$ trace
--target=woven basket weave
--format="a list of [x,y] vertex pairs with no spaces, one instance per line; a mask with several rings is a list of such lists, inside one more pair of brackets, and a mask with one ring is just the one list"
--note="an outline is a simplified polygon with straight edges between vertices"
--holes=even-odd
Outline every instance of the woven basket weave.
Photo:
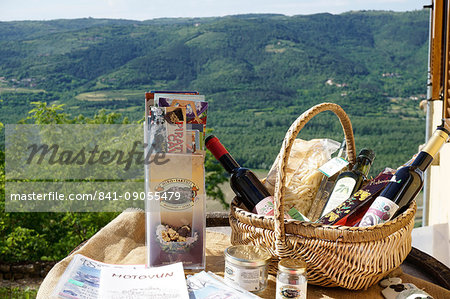
[[393,220],[374,226],[361,228],[357,227],[333,226],[284,219],[284,192],[285,178],[284,174],[292,145],[299,132],[311,118],[323,111],[332,111],[338,116],[342,126],[346,140],[348,157],[351,164],[355,162],[355,147],[352,128],[349,118],[340,106],[332,103],[323,103],[313,107],[302,114],[291,126],[286,134],[281,148],[274,194],[274,217],[268,217],[250,213],[238,207],[233,200],[231,207],[230,224],[232,231],[231,240],[232,244],[253,244],[262,246],[270,251],[273,257],[268,269],[271,274],[276,274],[278,261],[282,258],[301,258],[305,260],[308,266],[308,283],[329,287],[341,287],[354,290],[366,289],[376,283],[401,264],[411,250],[411,232],[413,228],[416,206],[414,200],[405,212]]

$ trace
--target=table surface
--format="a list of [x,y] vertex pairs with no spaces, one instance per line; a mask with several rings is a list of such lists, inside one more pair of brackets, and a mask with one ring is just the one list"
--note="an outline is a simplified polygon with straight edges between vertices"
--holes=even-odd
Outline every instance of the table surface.
[[[216,227],[212,228],[207,228],[206,251],[206,271],[211,271],[223,277],[224,265],[224,261],[223,252],[227,247],[231,245],[229,237],[230,231],[230,227]],[[340,288],[328,288],[311,285],[308,285],[308,298],[344,298],[348,299],[355,298],[384,298],[381,294],[382,289],[379,285],[375,285],[367,290],[357,291],[352,291]],[[418,287],[423,289],[435,298],[450,298],[450,291],[411,275],[405,273],[400,269],[396,269],[390,276],[400,277],[403,282],[413,283]],[[268,286],[265,290],[257,295],[263,298],[275,298],[275,277],[269,274]]]
[[415,228],[412,231],[412,246],[424,252],[433,257],[448,267],[450,267],[450,223],[443,223],[430,226]]
[[[145,240],[145,218],[143,212],[132,210],[121,214],[92,237],[77,248],[68,256],[56,264],[47,275],[40,287],[37,295],[37,299],[48,299],[66,268],[72,259],[74,254],[81,254],[98,261],[113,264],[145,264],[146,251]],[[215,228],[207,228],[206,241],[206,270],[211,271],[223,277],[224,265],[224,250],[230,246],[230,228]],[[352,291],[340,288],[327,288],[309,285],[307,298],[344,298],[348,299],[355,298],[383,298],[381,294],[381,287],[375,285],[367,290],[359,291]],[[450,298],[450,291],[440,287],[434,284],[404,273],[401,269],[397,269],[391,274],[401,278],[403,282],[413,283],[419,288],[423,289],[435,298]],[[274,275],[269,275],[268,288],[258,295],[264,298],[275,298],[275,279]],[[435,270],[433,263],[430,269]],[[225,217],[223,223],[228,223]],[[423,262],[421,265],[427,266]],[[447,280],[450,275],[446,275]]]

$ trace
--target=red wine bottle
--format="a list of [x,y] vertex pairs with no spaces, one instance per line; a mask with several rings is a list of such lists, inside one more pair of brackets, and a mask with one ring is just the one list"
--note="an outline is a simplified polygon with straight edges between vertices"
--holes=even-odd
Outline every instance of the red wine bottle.
[[230,183],[232,189],[248,210],[261,215],[273,215],[273,198],[266,188],[252,171],[239,165],[220,142],[218,138],[213,135],[206,137],[205,143],[206,147],[220,163],[227,172],[231,174]]
[[450,133],[443,125],[437,128],[425,146],[410,165],[399,168],[393,177],[381,194],[377,197],[361,220],[359,226],[362,227],[374,225],[385,222],[396,217],[407,209],[410,203],[421,189],[423,185],[423,173],[431,163],[434,157],[448,138]]

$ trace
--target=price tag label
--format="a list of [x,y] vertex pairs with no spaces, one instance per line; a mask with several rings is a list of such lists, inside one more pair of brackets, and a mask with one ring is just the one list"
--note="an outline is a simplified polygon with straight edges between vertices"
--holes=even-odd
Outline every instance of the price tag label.
[[328,177],[330,177],[337,173],[348,165],[349,163],[348,161],[341,157],[336,157],[331,159],[320,167],[319,171],[326,175]]

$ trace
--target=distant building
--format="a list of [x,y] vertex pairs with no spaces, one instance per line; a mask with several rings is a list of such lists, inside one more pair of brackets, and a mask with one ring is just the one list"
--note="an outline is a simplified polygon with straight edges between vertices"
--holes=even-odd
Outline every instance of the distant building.
[[332,80],[334,79],[328,79],[325,83],[325,85],[340,87],[344,87],[349,86],[345,83],[336,83]]

